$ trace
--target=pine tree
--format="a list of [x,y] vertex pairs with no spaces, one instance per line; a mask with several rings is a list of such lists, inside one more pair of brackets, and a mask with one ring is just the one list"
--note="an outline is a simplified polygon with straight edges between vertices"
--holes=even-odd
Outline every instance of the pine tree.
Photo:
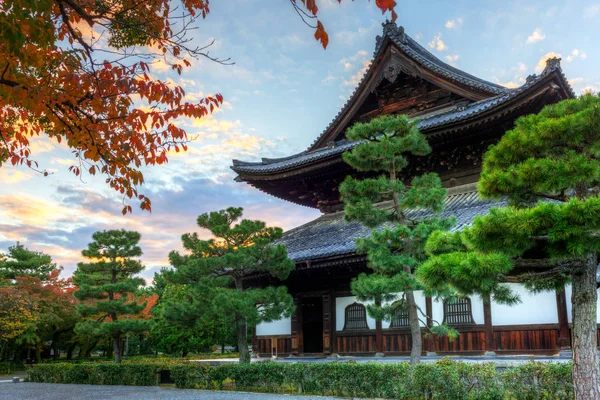
[[[437,174],[429,173],[413,178],[409,185],[405,185],[401,172],[408,164],[408,156],[424,156],[430,153],[431,149],[424,135],[420,133],[414,121],[405,116],[382,116],[365,123],[357,123],[346,132],[348,140],[362,142],[351,151],[344,154],[344,160],[356,170],[373,174],[382,173],[379,177],[357,179],[348,176],[340,187],[341,197],[345,204],[345,218],[349,221],[355,220],[370,228],[374,228],[371,237],[357,240],[357,251],[367,255],[368,267],[374,271],[371,275],[362,274],[352,284],[353,293],[362,301],[371,300],[375,303],[368,307],[369,314],[377,320],[390,319],[397,310],[386,304],[394,300],[401,293],[403,305],[407,308],[412,339],[411,362],[418,363],[421,357],[422,345],[419,311],[415,301],[414,291],[424,289],[412,274],[426,258],[424,243],[434,230],[451,228],[454,219],[436,217],[443,208],[446,193]],[[410,209],[430,209],[430,217],[418,219],[411,217]]]
[[27,249],[21,244],[17,242],[17,245],[8,247],[8,253],[4,254],[0,253],[0,280],[5,279],[14,279],[20,276],[30,276],[45,280],[50,272],[58,268],[52,260],[51,256],[45,254],[41,252],[33,251]]
[[136,293],[145,283],[144,279],[134,276],[145,268],[136,258],[142,256],[142,251],[138,244],[141,236],[138,232],[121,230],[96,231],[92,236],[94,241],[88,244],[88,248],[82,251],[82,255],[91,261],[86,263],[79,263],[73,277],[74,283],[78,286],[78,290],[74,292],[75,297],[83,302],[78,306],[78,310],[82,316],[91,318],[77,324],[76,333],[88,336],[108,336],[112,337],[114,360],[117,364],[121,362],[121,339],[124,333],[129,332],[133,333],[146,331],[150,329],[150,321],[130,318],[142,312],[146,304],[139,304],[130,296]]
[[586,95],[580,98],[545,107],[539,114],[523,117],[516,121],[515,128],[506,133],[497,145],[491,147],[485,155],[479,188],[480,193],[487,197],[506,197],[512,203],[506,208],[494,209],[487,215],[476,219],[472,227],[460,234],[436,234],[428,245],[429,250],[440,255],[432,259],[420,270],[425,280],[451,279],[454,284],[464,284],[481,293],[486,286],[506,291],[500,282],[505,280],[520,281],[533,291],[561,288],[567,283],[572,282],[572,319],[573,379],[577,399],[600,399],[600,380],[598,366],[596,309],[597,293],[596,273],[600,248],[600,128],[600,96]]
[[171,319],[200,319],[208,313],[219,316],[237,326],[237,340],[240,357],[240,362],[250,362],[247,337],[248,327],[256,326],[260,322],[267,322],[290,316],[293,311],[293,299],[284,287],[247,288],[244,284],[245,278],[255,274],[265,274],[284,280],[296,265],[288,257],[285,245],[273,243],[282,237],[282,228],[267,227],[263,221],[241,219],[244,209],[231,207],[221,211],[202,214],[197,219],[199,227],[210,231],[214,238],[203,240],[196,233],[183,235],[182,240],[188,255],[181,255],[176,252],[170,253],[170,260],[175,270],[173,274],[167,276],[172,282],[187,285],[192,289],[187,303],[176,304],[167,312],[171,314]]

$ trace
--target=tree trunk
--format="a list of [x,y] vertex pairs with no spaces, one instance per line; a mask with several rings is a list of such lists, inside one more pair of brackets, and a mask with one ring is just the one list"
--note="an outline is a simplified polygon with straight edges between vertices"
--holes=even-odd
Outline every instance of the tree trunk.
[[[247,336],[248,332],[246,318],[240,313],[236,311],[236,316],[237,340],[239,355],[239,363],[250,363],[250,354],[248,348],[248,340]],[[238,291],[243,291],[243,281],[239,278],[235,278],[235,286]]]
[[52,341],[53,357],[54,362],[60,358],[60,352],[58,344],[58,340],[60,333],[56,332],[54,332],[52,336]]
[[582,269],[574,272],[572,279],[572,297],[573,329],[572,345],[573,355],[573,380],[575,391],[575,399],[580,400],[593,400],[600,399],[600,380],[598,368],[597,329],[597,295],[596,272],[597,268],[596,255],[590,256],[587,265]]
[[240,313],[236,313],[237,340],[239,355],[239,363],[250,363],[250,354],[248,350],[247,327],[246,319]]
[[35,346],[35,359],[36,363],[41,363],[41,344],[39,341]]
[[484,325],[485,333],[485,350],[488,352],[495,352],[496,348],[494,340],[493,326],[491,308],[491,297],[489,293],[488,293],[483,296]]
[[422,343],[421,330],[418,316],[418,312],[413,291],[411,290],[405,291],[406,301],[408,312],[409,322],[412,340],[412,345],[410,357],[410,363],[415,364],[419,363],[421,359],[422,347]]
[[121,362],[121,357],[120,338],[120,334],[118,333],[114,333],[113,336],[113,344],[114,362],[118,364],[122,363]]
[[73,351],[74,351],[76,347],[76,343],[74,343],[70,345],[67,350],[66,360],[72,360]]
[[[377,355],[381,355],[383,352],[383,346],[382,325],[382,321],[380,320],[376,320],[376,351]],[[378,299],[375,302],[375,306],[380,307],[381,305],[381,301],[382,300]]]

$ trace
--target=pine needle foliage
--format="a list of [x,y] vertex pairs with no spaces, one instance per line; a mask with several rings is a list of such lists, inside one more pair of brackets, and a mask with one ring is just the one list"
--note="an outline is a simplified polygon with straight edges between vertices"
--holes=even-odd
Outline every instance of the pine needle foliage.
[[506,197],[510,203],[508,207],[492,210],[488,215],[477,217],[470,228],[460,233],[434,233],[427,244],[427,251],[434,256],[419,270],[420,278],[434,286],[442,281],[449,282],[467,292],[491,293],[501,301],[508,302],[515,298],[502,282],[507,280],[521,282],[534,291],[560,289],[571,281],[573,319],[572,342],[574,365],[573,373],[577,399],[600,398],[600,375],[598,370],[596,306],[597,292],[596,277],[600,247],[600,113],[600,96],[588,94],[577,99],[567,100],[544,108],[540,113],[520,118],[495,146],[491,146],[484,158],[479,190],[484,197]]
[[36,277],[42,280],[46,279],[48,274],[57,268],[57,265],[52,261],[52,257],[41,252],[29,250],[17,241],[17,245],[8,247],[8,253],[0,253],[0,280],[7,279],[14,279],[20,276],[29,276]]
[[[380,176],[359,178],[348,176],[340,186],[340,194],[345,206],[344,211],[346,220],[360,222],[373,230],[370,237],[356,240],[358,253],[366,254],[368,266],[374,273],[362,274],[352,282],[352,291],[360,301],[374,301],[368,308],[369,314],[378,321],[392,319],[398,308],[389,304],[400,297],[408,312],[412,337],[411,362],[419,362],[422,347],[420,328],[420,322],[426,315],[416,307],[413,291],[425,289],[415,278],[414,273],[427,258],[424,248],[426,242],[431,233],[437,230],[448,230],[454,223],[453,218],[439,218],[438,214],[443,210],[446,193],[437,174],[428,173],[415,177],[407,185],[401,172],[408,164],[408,156],[424,156],[430,153],[431,149],[424,135],[420,133],[414,121],[405,116],[382,116],[365,123],[356,123],[346,133],[347,139],[361,143],[352,150],[343,155],[344,161],[358,171]],[[410,211],[416,209],[430,210],[430,217],[418,219],[412,218]],[[437,332],[449,334],[454,332],[443,327]]]
[[170,253],[170,260],[175,272],[166,276],[171,282],[188,286],[188,301],[184,304],[172,304],[166,312],[170,320],[200,320],[208,315],[212,315],[237,326],[237,333],[240,362],[249,362],[250,358],[248,350],[247,330],[261,322],[268,322],[291,316],[294,310],[292,297],[284,286],[277,287],[249,288],[244,283],[245,278],[257,274],[265,274],[281,280],[286,278],[296,265],[288,257],[285,245],[276,243],[282,236],[283,232],[281,228],[267,226],[264,221],[242,219],[243,209],[231,207],[224,210],[202,214],[197,221],[200,228],[210,231],[213,237],[209,239],[203,239],[196,233],[183,235],[182,240],[187,254],[183,255],[176,252]]
[[92,235],[93,241],[88,244],[88,248],[82,251],[82,255],[91,261],[79,263],[72,280],[78,288],[74,293],[75,297],[82,301],[78,306],[78,311],[85,320],[76,324],[76,333],[86,336],[111,336],[113,341],[114,357],[116,363],[121,363],[121,339],[124,333],[130,332],[135,333],[150,330],[150,321],[133,318],[144,310],[146,303],[138,304],[135,300],[135,296],[139,289],[145,285],[145,280],[135,276],[145,268],[136,257],[142,256],[142,251],[138,244],[141,236],[138,232],[122,230],[107,230],[96,232]]

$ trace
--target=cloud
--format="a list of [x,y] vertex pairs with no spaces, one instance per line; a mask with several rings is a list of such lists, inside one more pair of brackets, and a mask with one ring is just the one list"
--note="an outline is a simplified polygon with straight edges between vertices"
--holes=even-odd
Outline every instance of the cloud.
[[435,35],[433,40],[428,43],[429,47],[438,51],[442,51],[447,50],[447,47],[441,38],[441,34],[436,34],[438,35]]
[[589,19],[596,17],[600,12],[600,4],[595,4],[588,7],[584,10],[584,18]]
[[364,63],[364,60],[368,58],[369,53],[367,51],[363,50],[359,50],[353,55],[349,57],[345,57],[340,60],[340,62],[343,66],[345,70],[352,70],[354,67],[356,63]]
[[529,36],[528,37],[526,41],[527,44],[532,44],[537,42],[542,41],[546,38],[545,34],[543,34],[540,28],[536,28],[533,33]]
[[153,196],[153,213],[136,213],[125,216],[119,215],[119,206],[109,194],[103,194],[84,187],[59,184],[53,197],[26,195],[0,195],[0,210],[7,212],[13,218],[9,219],[0,214],[0,252],[19,241],[32,250],[43,251],[51,255],[59,265],[65,266],[66,275],[70,275],[75,269],[77,262],[82,261],[81,252],[91,240],[92,233],[101,230],[121,228],[140,232],[142,237],[140,244],[143,251],[142,261],[147,267],[141,276],[150,277],[157,268],[168,265],[167,255],[172,250],[181,250],[181,234],[188,232],[199,232],[202,237],[209,237],[208,232],[200,230],[196,225],[197,216],[205,212],[217,210],[230,206],[242,206],[245,210],[245,217],[264,220],[271,226],[279,226],[287,230],[317,217],[318,211],[296,206],[260,192],[243,183],[235,183],[231,177],[222,185],[210,179],[193,175],[174,177],[176,185],[182,190],[171,190],[163,186]]
[[595,93],[600,92],[600,82],[590,83],[585,79],[581,77],[576,77],[578,78],[573,78],[568,81],[571,86],[575,92],[583,94],[588,93]]
[[330,74],[329,73],[326,77],[321,80],[321,83],[329,83],[333,81],[335,81],[339,79],[339,77],[334,76]]
[[344,85],[353,87],[353,88],[358,86],[362,78],[370,66],[371,65],[371,61],[364,61],[362,68],[348,80],[344,80]]
[[494,76],[492,79],[495,83],[508,88],[516,88],[522,85],[514,81],[509,81],[505,82],[499,81],[501,80]]
[[461,24],[462,26],[463,21],[462,17],[458,17],[458,18],[452,20],[448,20],[445,25],[446,28],[449,29],[453,29],[459,27]]
[[568,83],[572,86],[580,85],[584,83],[584,78],[579,77],[577,78],[573,78],[568,80]]
[[447,55],[444,57],[448,62],[450,64],[454,66],[456,66],[456,61],[461,57],[457,54],[453,55]]
[[6,165],[0,168],[0,184],[5,185],[13,184],[29,180],[33,177],[33,173],[29,171],[23,171],[19,170],[12,166],[12,168]]
[[527,70],[527,66],[522,62],[519,62],[517,66],[518,71],[519,71],[523,72]]
[[371,21],[371,25],[367,27],[361,26],[355,31],[348,31],[348,30],[337,32],[335,35],[335,39],[340,42],[346,45],[351,45],[361,38],[372,35],[373,30],[380,24],[376,21]]
[[566,60],[569,64],[570,63],[574,60],[579,58],[579,59],[583,60],[587,59],[587,54],[584,52],[579,51],[578,49],[574,49],[566,58]]
[[554,52],[549,52],[542,56],[536,65],[535,70],[538,73],[543,71],[546,66],[546,61],[551,58],[562,58],[561,54]]

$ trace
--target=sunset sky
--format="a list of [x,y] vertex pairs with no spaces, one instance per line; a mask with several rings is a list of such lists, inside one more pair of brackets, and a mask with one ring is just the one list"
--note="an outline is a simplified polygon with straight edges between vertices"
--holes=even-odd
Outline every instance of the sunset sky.
[[[235,66],[223,66],[203,59],[195,62],[180,77],[161,63],[153,65],[152,75],[183,86],[190,101],[215,92],[225,97],[225,105],[212,116],[198,120],[181,120],[180,124],[194,140],[188,152],[171,156],[169,165],[145,169],[146,184],[141,191],[152,199],[152,214],[135,208],[132,215],[121,216],[122,199],[105,185],[102,177],[75,177],[66,169],[76,161],[65,146],[43,139],[33,140],[33,158],[53,174],[45,178],[31,170],[4,165],[0,169],[0,252],[19,241],[28,248],[48,253],[71,275],[94,231],[123,228],[139,231],[142,235],[143,261],[147,267],[143,276],[149,279],[159,267],[168,265],[168,252],[181,249],[180,238],[183,233],[197,231],[195,221],[199,214],[229,206],[243,206],[249,218],[261,219],[287,230],[317,217],[317,211],[272,198],[244,184],[232,181],[235,175],[229,168],[232,158],[250,161],[265,157],[283,157],[305,150],[335,116],[355,87],[372,57],[376,35],[381,34],[384,17],[373,1],[361,0],[318,0],[320,16],[330,36],[329,46],[325,51],[313,38],[313,31],[302,22],[287,0],[212,0],[210,13],[191,34],[195,44],[202,45],[216,39],[210,55],[233,59]],[[407,33],[443,60],[476,76],[510,87],[520,86],[528,75],[541,72],[547,57],[562,56],[562,67],[577,94],[585,90],[600,91],[600,57],[597,40],[600,35],[600,1],[398,1],[398,24],[404,26]]]

